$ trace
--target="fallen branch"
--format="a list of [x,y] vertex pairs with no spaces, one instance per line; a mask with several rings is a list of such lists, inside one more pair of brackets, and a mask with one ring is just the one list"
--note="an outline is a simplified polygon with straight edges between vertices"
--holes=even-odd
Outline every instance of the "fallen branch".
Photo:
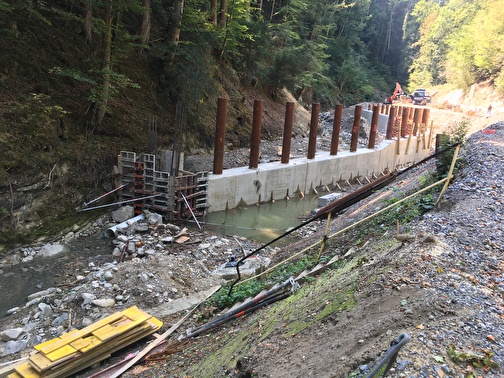
[[45,185],[43,189],[45,189],[49,187],[51,187],[52,175],[53,172],[57,165],[57,163],[56,163],[51,170],[48,176],[48,181],[46,185]]

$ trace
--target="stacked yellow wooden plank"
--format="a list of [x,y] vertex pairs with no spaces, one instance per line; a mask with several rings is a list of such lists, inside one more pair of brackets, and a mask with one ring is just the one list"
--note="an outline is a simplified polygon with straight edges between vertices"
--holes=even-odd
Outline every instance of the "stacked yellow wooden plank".
[[15,366],[15,371],[7,377],[12,378],[51,378],[66,377],[109,357],[114,352],[146,336],[155,332],[161,328],[162,322],[134,306],[126,310],[115,313],[81,330],[74,330],[49,341],[35,346],[36,353],[32,354],[27,362]]

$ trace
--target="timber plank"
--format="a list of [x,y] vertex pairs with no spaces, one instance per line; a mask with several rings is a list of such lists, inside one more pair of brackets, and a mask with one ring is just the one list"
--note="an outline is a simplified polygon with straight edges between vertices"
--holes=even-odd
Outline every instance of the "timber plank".
[[142,316],[147,315],[150,317],[147,313],[143,311],[136,306],[133,306],[123,311],[122,312],[123,315],[126,316],[131,319],[135,319],[139,316]]
[[91,336],[87,338],[90,342],[87,347],[84,348],[80,351],[83,353],[87,353],[91,350],[99,347],[102,343],[102,341],[96,337],[92,336]]
[[26,377],[31,378],[64,378],[88,367],[95,363],[110,357],[111,354],[134,342],[139,340],[159,330],[164,324],[159,320],[134,306],[120,312],[115,313],[81,330],[75,330],[52,340],[35,346],[36,351],[20,369],[23,374],[13,370],[12,374],[18,374],[10,378]]
[[113,338],[117,337],[121,334],[126,332],[133,328],[134,328],[143,323],[151,317],[150,315],[144,313],[143,316],[139,314],[139,318],[133,321],[129,320],[129,322],[118,322],[101,328],[93,332],[93,335],[105,342]]
[[75,330],[65,334],[56,339],[35,346],[34,348],[39,351],[45,354],[52,352],[57,349],[79,338],[81,338],[90,334],[94,331],[102,327],[123,317],[123,315],[121,312],[117,312],[98,321],[88,326],[81,330]]
[[77,350],[68,344],[50,353],[46,354],[46,357],[53,362],[64,359],[64,358],[69,357],[77,353]]
[[7,378],[24,378],[16,372],[14,370],[14,372],[8,375]]
[[31,365],[27,362],[23,363],[23,364],[16,366],[15,370],[18,375],[19,376],[25,378],[39,378],[39,375],[37,371],[33,369]]

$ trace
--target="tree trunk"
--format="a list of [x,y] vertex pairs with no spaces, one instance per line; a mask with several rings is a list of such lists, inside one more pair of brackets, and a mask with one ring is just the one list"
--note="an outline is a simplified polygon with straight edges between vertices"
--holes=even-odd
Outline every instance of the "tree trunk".
[[148,45],[150,37],[151,23],[151,1],[149,0],[142,0],[143,6],[146,8],[143,14],[141,26],[140,31],[140,36],[141,44],[144,45]]
[[387,28],[386,38],[384,51],[384,55],[385,59],[388,54],[391,47],[391,43],[392,29],[394,19],[394,15],[396,8],[397,3],[396,5],[395,1],[392,5],[389,16],[389,20]]
[[84,19],[84,26],[83,24],[84,30],[85,42],[87,43],[91,42],[92,36],[92,7],[91,0],[87,0],[85,4]]
[[164,65],[165,70],[172,64],[174,57],[175,59],[176,48],[178,44],[180,36],[180,28],[182,20],[183,10],[184,4],[184,0],[174,0],[174,7],[172,15],[171,14],[168,30],[168,41],[170,45],[170,50],[167,58]]
[[217,26],[217,0],[210,0],[210,4],[211,22],[215,29]]
[[271,22],[274,14],[275,3],[275,0],[273,0],[271,10],[270,19],[269,19]]
[[226,27],[227,19],[227,0],[221,0],[220,14],[219,21],[219,26],[222,28]]
[[102,88],[101,95],[99,100],[98,109],[98,118],[97,121],[99,126],[102,122],[107,110],[107,106],[110,88],[111,55],[112,35],[112,0],[108,0],[105,22],[105,26],[106,26],[103,38],[103,69]]
[[180,28],[182,19],[184,0],[174,0],[174,9],[172,14],[170,18],[170,23],[168,33],[168,40],[170,44],[174,47],[177,45],[180,37]]

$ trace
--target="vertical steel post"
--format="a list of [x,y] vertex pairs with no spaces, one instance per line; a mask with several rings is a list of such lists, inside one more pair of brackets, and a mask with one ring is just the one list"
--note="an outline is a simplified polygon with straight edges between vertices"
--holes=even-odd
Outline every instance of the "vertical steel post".
[[332,135],[330,151],[330,155],[337,155],[339,141],[339,137],[341,126],[342,115],[343,105],[336,105],[334,113],[334,117]]
[[294,110],[295,102],[287,102],[286,105],[285,119],[284,126],[283,137],[282,150],[281,163],[285,164],[289,163],[290,155],[291,143],[293,122],[294,116]]
[[380,109],[379,105],[377,105],[373,107],[373,111],[371,124],[369,137],[368,146],[369,149],[374,149],[375,145],[379,117],[380,113]]
[[308,150],[307,158],[312,160],[315,156],[316,148],[316,142],[318,127],[318,121],[320,109],[320,104],[315,102],[312,106],[312,112],[311,117],[309,137]]
[[392,106],[391,106],[389,111],[388,114],[388,120],[386,134],[386,139],[392,139],[394,130],[395,121],[396,107]]
[[405,106],[402,111],[401,128],[401,132],[400,136],[405,138],[408,131],[407,124],[408,126],[409,114],[409,110],[410,108]]
[[413,124],[413,132],[412,132],[414,136],[420,135],[419,130],[423,112],[423,109],[421,108],[416,108],[414,109]]
[[260,150],[261,132],[262,123],[263,101],[259,100],[255,100],[254,103],[252,128],[251,143],[250,151],[249,168],[254,169],[258,167]]
[[225,141],[226,125],[226,116],[227,110],[228,100],[224,98],[219,98],[217,106],[216,129],[214,148],[213,174],[222,174],[223,170],[224,154]]
[[430,109],[426,108],[423,111],[422,117],[421,119],[421,123],[426,125],[426,128],[429,122],[430,113]]
[[362,106],[358,105],[355,108],[353,124],[352,128],[351,139],[350,148],[350,152],[354,152],[357,150],[359,131],[360,127],[360,123],[362,112]]

